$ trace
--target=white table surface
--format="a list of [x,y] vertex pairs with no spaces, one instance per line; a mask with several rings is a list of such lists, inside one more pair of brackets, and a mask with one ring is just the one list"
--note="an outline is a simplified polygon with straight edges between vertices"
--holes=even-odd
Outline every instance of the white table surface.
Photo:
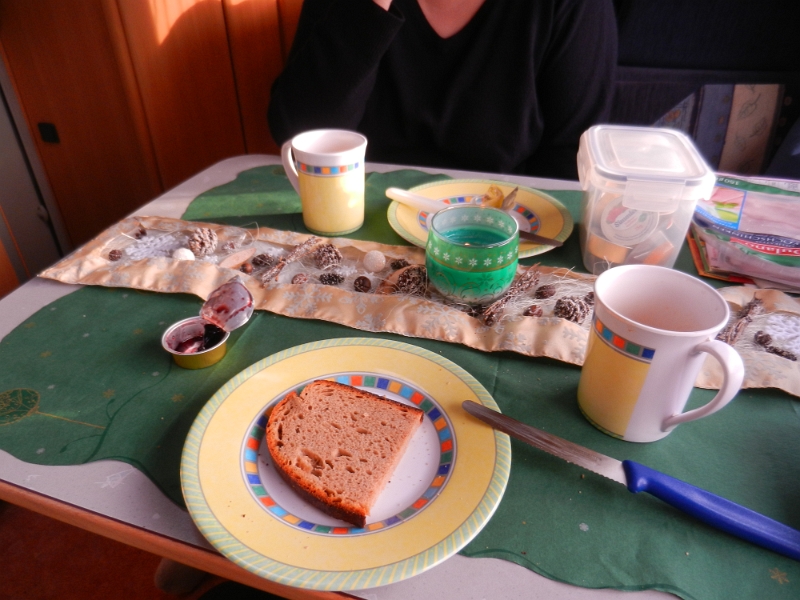
[[[141,472],[124,462],[106,460],[73,466],[42,466],[25,463],[0,450],[0,480],[95,513],[202,548],[212,548],[196,527],[187,512],[174,504]],[[597,600],[622,597],[639,600],[673,597],[657,591],[631,592],[586,589],[552,581],[512,562],[489,558],[471,558],[455,555],[436,567],[409,579],[386,586],[347,593],[366,600],[406,600],[414,598],[457,598],[461,600],[508,599]],[[280,157],[269,155],[245,155],[224,160],[210,167],[135,211],[134,216],[156,216],[180,218],[191,201],[204,191],[234,180],[239,172],[259,166],[280,164]],[[35,277],[0,301],[0,339],[41,308],[81,287]],[[412,168],[432,173],[444,173],[456,178],[484,178],[517,183],[538,189],[579,190],[579,183],[518,176],[416,167]],[[383,172],[409,167],[367,163],[367,172]]]

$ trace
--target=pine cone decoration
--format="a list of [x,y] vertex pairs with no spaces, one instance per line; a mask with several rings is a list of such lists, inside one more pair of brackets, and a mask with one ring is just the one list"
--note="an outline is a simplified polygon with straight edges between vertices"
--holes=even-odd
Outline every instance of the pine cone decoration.
[[252,259],[252,263],[255,268],[264,268],[272,266],[276,261],[271,255],[264,253],[256,255]]
[[415,265],[407,268],[399,275],[396,285],[396,292],[399,293],[413,295],[423,295],[426,291],[428,282],[427,271],[424,265]]
[[208,228],[200,228],[191,235],[187,244],[189,249],[198,257],[206,256],[213,253],[216,248],[218,240],[216,233],[212,230]]
[[320,275],[319,280],[322,284],[327,285],[338,285],[342,283],[345,279],[343,275],[337,272],[327,272]]
[[323,270],[337,266],[341,263],[343,258],[341,252],[334,246],[330,243],[319,246],[314,252],[313,256],[317,267]]
[[401,258],[395,260],[390,263],[391,270],[398,270],[402,268],[407,267],[410,263],[405,259]]
[[554,316],[574,322],[581,325],[585,319],[592,311],[592,306],[586,301],[585,297],[570,296],[559,299],[556,303],[553,311]]

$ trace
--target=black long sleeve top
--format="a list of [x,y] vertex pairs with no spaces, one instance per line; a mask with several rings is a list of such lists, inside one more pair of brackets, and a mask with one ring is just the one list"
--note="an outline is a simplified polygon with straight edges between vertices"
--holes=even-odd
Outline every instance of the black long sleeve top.
[[274,84],[267,118],[274,138],[280,144],[302,130],[333,127],[356,130],[368,137],[367,159],[384,163],[537,175],[575,179],[577,148],[580,134],[590,126],[604,121],[610,108],[617,53],[616,23],[610,0],[487,0],[468,24],[456,34],[444,40],[430,27],[416,0],[394,0],[388,12],[368,0],[305,0],[296,36],[285,68]]

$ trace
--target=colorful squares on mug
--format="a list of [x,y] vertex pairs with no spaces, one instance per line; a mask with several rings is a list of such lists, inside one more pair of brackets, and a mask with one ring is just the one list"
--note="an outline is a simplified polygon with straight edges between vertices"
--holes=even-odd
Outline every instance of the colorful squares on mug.
[[651,360],[654,358],[655,350],[634,343],[619,336],[605,326],[599,319],[595,319],[594,323],[595,329],[599,336],[615,348],[627,354],[647,360]]
[[296,164],[298,171],[309,174],[320,175],[337,175],[353,171],[359,167],[359,163],[354,163],[349,165],[333,166],[318,166],[308,165],[297,161]]

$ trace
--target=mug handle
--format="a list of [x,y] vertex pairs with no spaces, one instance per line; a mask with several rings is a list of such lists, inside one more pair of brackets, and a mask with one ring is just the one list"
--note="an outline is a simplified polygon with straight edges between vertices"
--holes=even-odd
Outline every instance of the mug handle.
[[667,431],[679,424],[705,417],[719,410],[728,404],[740,390],[744,376],[744,366],[740,355],[727,343],[717,340],[708,340],[697,345],[694,352],[707,352],[718,360],[723,370],[723,382],[718,393],[713,399],[703,406],[683,413],[679,413],[666,418],[662,424],[662,430]]
[[298,176],[291,153],[292,146],[291,139],[282,145],[281,152],[282,163],[287,177],[298,194],[300,193],[299,186]]

